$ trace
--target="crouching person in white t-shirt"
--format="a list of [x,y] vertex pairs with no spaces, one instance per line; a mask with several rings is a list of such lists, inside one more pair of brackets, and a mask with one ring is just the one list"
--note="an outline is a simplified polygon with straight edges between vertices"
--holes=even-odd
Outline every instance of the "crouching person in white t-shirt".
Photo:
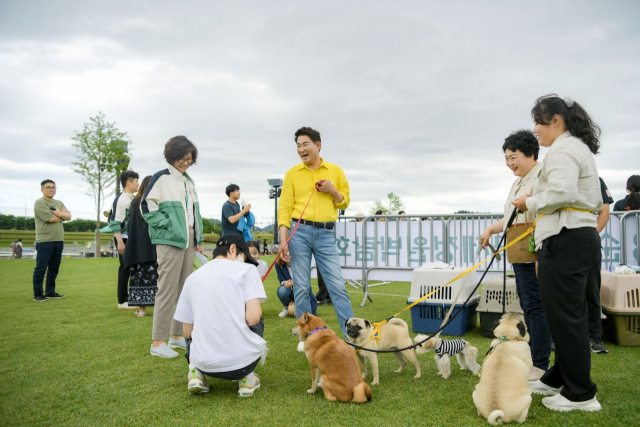
[[257,263],[251,256],[245,242],[241,236],[227,235],[219,239],[213,254],[213,261],[205,264],[187,278],[174,315],[175,320],[182,322],[187,345],[186,357],[189,363],[188,384],[188,392],[194,394],[208,392],[210,387],[205,376],[239,381],[239,396],[251,396],[260,386],[259,378],[253,371],[260,361],[264,362],[267,350],[266,342],[263,338],[264,323],[260,303],[267,299],[258,271],[255,267]]

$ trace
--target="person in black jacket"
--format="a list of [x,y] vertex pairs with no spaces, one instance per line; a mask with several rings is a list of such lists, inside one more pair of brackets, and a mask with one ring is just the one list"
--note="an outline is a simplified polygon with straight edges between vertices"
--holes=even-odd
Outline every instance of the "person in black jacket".
[[623,199],[616,202],[614,206],[614,211],[623,211],[640,210],[640,175],[633,175],[628,178],[627,185],[627,191],[628,195]]
[[152,177],[148,176],[143,179],[137,194],[131,202],[130,215],[128,226],[128,239],[125,249],[123,260],[124,268],[130,268],[129,292],[128,299],[130,305],[139,307],[135,314],[140,317],[146,316],[146,306],[154,306],[157,291],[158,269],[156,249],[149,236],[148,225],[141,215],[140,208],[140,202]]

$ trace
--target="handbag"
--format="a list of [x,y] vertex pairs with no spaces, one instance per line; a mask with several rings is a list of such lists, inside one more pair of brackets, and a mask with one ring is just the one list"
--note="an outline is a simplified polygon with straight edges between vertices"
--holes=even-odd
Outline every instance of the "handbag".
[[[507,259],[510,264],[520,263],[537,262],[537,255],[535,251],[530,251],[530,240],[532,240],[532,236],[529,238],[524,238],[507,249]],[[525,224],[517,224],[517,215],[516,217],[515,224],[510,227],[507,231],[507,245],[518,238],[521,235],[526,232],[531,225],[526,222],[526,213],[525,216]]]

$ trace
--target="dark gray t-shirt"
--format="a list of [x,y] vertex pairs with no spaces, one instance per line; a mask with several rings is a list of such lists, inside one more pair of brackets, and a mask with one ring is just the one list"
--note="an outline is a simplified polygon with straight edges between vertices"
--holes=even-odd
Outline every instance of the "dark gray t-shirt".
[[238,214],[241,210],[239,203],[231,203],[230,201],[226,201],[223,205],[222,210],[222,236],[230,234],[233,235],[233,234],[241,236],[244,235],[237,228],[238,223],[233,224],[229,222],[228,218]]

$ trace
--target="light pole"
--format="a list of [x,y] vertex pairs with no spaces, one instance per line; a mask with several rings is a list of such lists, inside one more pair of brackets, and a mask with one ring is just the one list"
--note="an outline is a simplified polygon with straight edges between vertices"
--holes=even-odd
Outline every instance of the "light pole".
[[24,228],[26,232],[26,225],[27,207],[27,200],[25,196],[21,196],[25,201],[25,205],[24,222]]
[[268,179],[268,182],[271,187],[269,194],[269,199],[275,199],[274,222],[274,237],[273,244],[277,245],[279,242],[278,223],[277,218],[278,198],[280,195],[282,190],[283,180],[281,179]]

